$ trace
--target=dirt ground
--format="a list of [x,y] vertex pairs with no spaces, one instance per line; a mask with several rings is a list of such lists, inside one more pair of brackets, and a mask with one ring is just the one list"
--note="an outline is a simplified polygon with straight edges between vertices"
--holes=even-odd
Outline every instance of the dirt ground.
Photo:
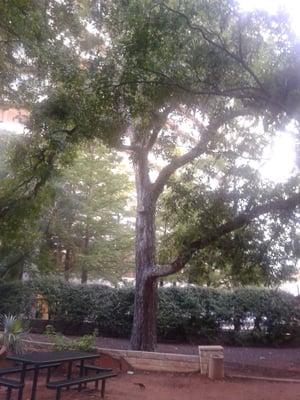
[[[196,374],[145,373],[138,372],[133,375],[123,373],[107,381],[106,388],[105,400],[184,400],[182,399],[191,400],[299,400],[300,396],[300,384],[284,383],[273,383],[261,381],[235,380],[229,379],[219,382],[213,382]],[[100,392],[93,389],[93,384],[90,384],[90,388],[82,390],[80,394],[77,390],[63,391],[62,396],[62,400],[96,400],[101,398]],[[38,385],[37,400],[55,400],[55,391],[46,389],[44,378],[40,377]],[[31,380],[27,379],[23,399],[29,400],[30,394]],[[0,398],[4,398],[4,389],[0,389]],[[12,398],[16,399],[16,393],[14,393]],[[54,379],[60,379],[58,376]]]

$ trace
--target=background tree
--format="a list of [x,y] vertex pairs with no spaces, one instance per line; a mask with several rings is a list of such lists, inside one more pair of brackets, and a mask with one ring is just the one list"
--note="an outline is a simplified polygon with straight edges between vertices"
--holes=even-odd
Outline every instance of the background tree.
[[128,202],[131,186],[127,175],[119,171],[121,167],[120,160],[114,153],[109,153],[105,147],[95,143],[89,143],[80,150],[72,166],[64,171],[61,177],[55,181],[55,194],[52,206],[46,212],[43,221],[44,230],[42,254],[38,253],[36,259],[37,265],[45,263],[45,258],[51,263],[55,269],[64,271],[65,280],[69,280],[70,276],[80,276],[81,282],[86,283],[89,277],[106,279],[112,282],[117,282],[125,272],[132,269],[132,256],[133,230],[130,205]]
[[[32,213],[33,218],[27,219],[20,218],[18,221],[18,227],[16,230],[14,224],[2,224],[0,232],[0,279],[10,280],[21,279],[24,269],[24,267],[28,260],[31,248],[37,237],[38,225],[35,219],[36,215],[33,208]],[[3,182],[10,177],[13,172],[9,161],[20,138],[19,136],[7,131],[0,131],[0,176],[1,182]]]
[[[121,166],[120,159],[115,154],[110,152],[103,146],[95,142],[81,147],[71,168],[65,168],[56,178],[49,182],[47,193],[48,201],[42,204],[42,211],[40,216],[34,212],[22,223],[22,218],[17,229],[3,230],[1,234],[0,248],[2,273],[2,279],[21,279],[23,272],[43,274],[51,272],[64,273],[65,278],[81,276],[81,282],[86,283],[89,273],[92,278],[100,278],[115,282],[126,272],[132,269],[132,243],[133,233],[131,209],[128,196],[131,186],[127,175],[120,171]],[[3,177],[9,175],[9,153],[14,142],[23,141],[21,136],[8,133],[2,135],[0,172]]]

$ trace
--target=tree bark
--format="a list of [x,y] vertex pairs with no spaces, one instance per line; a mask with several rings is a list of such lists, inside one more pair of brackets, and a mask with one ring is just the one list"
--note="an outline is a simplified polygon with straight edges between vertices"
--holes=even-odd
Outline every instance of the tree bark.
[[[83,253],[86,255],[88,255],[89,251],[89,227],[87,223],[85,235],[83,242]],[[86,284],[88,280],[88,270],[85,265],[82,265],[81,272],[81,284]]]
[[131,339],[131,348],[135,350],[154,351],[157,343],[156,328],[156,313],[157,303],[156,299],[157,293],[157,279],[151,275],[152,270],[155,264],[155,203],[152,199],[151,186],[148,168],[147,151],[139,153],[135,161],[135,168],[137,196],[136,236],[135,246],[136,282],[133,325]]
[[156,312],[157,306],[156,295],[157,283],[155,279],[150,279],[146,280],[137,278],[135,295],[134,314],[134,318],[131,339],[131,347],[133,350],[150,351],[155,351],[157,342],[156,325]]
[[71,251],[70,249],[66,249],[65,259],[64,266],[64,277],[66,282],[68,282],[70,277],[70,271],[72,266],[71,255]]
[[81,284],[87,284],[88,278],[88,272],[85,266],[82,266],[81,273]]

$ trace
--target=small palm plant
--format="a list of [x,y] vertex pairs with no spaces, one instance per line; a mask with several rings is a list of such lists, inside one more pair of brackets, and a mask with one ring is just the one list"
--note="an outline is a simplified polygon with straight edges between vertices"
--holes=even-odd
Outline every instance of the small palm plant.
[[22,337],[24,333],[22,323],[22,321],[15,316],[8,314],[10,315],[0,314],[0,326],[3,331],[0,335],[0,349],[0,353],[7,351],[15,353],[22,353]]

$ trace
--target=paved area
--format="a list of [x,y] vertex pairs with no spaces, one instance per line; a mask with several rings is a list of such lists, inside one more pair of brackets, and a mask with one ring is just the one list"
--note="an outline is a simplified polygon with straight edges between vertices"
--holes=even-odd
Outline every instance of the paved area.
[[[300,379],[300,348],[273,348],[241,347],[225,347],[224,349],[226,366],[232,369],[254,374],[273,376],[296,377]],[[198,354],[198,349],[197,345],[183,344],[171,344],[159,343],[157,351],[169,353],[188,354]],[[129,349],[129,341],[125,339],[97,337],[96,342],[97,347],[120,349]],[[30,334],[29,336],[34,340],[49,341],[48,337],[44,335]]]

